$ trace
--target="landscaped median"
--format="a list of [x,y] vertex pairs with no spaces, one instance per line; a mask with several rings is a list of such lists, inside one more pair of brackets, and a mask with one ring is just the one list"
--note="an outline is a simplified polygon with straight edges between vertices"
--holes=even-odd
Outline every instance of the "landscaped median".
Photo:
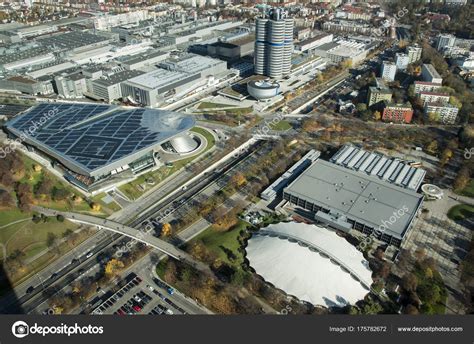
[[450,208],[447,214],[449,218],[455,221],[461,221],[474,218],[474,207],[473,205],[465,204],[459,204]]

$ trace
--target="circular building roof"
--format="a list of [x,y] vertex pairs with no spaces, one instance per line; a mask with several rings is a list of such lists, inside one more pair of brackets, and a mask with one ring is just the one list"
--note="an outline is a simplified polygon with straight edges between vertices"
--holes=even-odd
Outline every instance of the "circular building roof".
[[363,298],[367,294],[372,283],[372,273],[365,258],[356,248],[334,232],[317,226],[291,222],[275,224],[259,230],[249,239],[247,249],[247,258],[252,268],[269,283],[291,295],[315,305],[321,305],[329,307],[339,307],[354,303]]
[[444,192],[438,186],[431,184],[426,184],[422,185],[421,189],[424,194],[431,198],[440,199],[443,197]]
[[247,87],[248,93],[253,97],[258,100],[263,99],[267,99],[276,96],[279,92],[280,85],[276,82],[269,80],[253,80],[248,82]]
[[184,134],[173,137],[170,141],[170,143],[175,151],[180,154],[189,153],[197,149],[199,145],[199,143],[194,139],[188,135],[187,134]]

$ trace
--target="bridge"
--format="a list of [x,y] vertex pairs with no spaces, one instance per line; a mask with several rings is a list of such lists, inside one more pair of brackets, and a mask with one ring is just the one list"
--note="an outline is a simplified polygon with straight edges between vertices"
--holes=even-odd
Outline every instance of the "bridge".
[[169,243],[152,235],[146,230],[141,231],[137,229],[111,220],[89,215],[71,212],[57,211],[58,210],[35,206],[32,209],[47,216],[54,216],[61,215],[65,218],[71,221],[97,227],[98,229],[102,229],[121,234],[137,241],[141,242],[158,250],[175,259],[188,264],[201,271],[212,274],[212,272],[208,266],[197,260],[184,251]]

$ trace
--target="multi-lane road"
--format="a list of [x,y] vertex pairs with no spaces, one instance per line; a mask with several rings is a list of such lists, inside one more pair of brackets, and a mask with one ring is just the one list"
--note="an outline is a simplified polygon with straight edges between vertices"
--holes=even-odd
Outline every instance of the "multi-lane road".
[[[44,302],[48,296],[43,292],[48,291],[52,293],[62,289],[76,279],[83,273],[94,267],[98,262],[99,255],[112,255],[120,240],[124,240],[120,235],[102,234],[92,238],[86,243],[66,255],[18,287],[11,293],[2,299],[0,313],[19,312],[29,312]],[[136,227],[149,218],[162,212],[171,207],[171,213],[176,210],[209,186],[219,180],[248,158],[261,143],[257,142],[254,146],[225,162],[215,170],[189,184],[185,189],[181,189],[165,201],[156,203],[130,224],[130,227]],[[87,259],[84,249],[88,249]],[[114,221],[119,222],[120,217]]]

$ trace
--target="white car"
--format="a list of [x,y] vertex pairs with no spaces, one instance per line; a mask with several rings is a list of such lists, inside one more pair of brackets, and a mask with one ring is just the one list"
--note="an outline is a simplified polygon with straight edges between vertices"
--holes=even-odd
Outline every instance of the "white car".
[[154,290],[154,288],[150,285],[145,286],[151,291],[153,292]]

